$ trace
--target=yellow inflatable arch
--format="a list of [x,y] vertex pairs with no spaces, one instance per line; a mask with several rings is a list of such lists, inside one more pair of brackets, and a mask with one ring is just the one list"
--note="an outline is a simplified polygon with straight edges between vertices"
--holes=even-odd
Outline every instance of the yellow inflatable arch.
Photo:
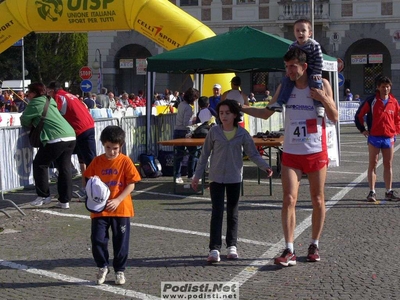
[[[0,53],[7,49],[24,36],[33,31],[38,33],[104,31],[117,30],[134,30],[144,35],[167,50],[171,50],[215,35],[211,29],[167,0],[7,0],[0,4],[0,10],[2,17],[0,23]],[[224,87],[230,87],[230,81],[232,74],[205,75],[203,85],[205,93],[210,93],[214,83],[218,82]]]

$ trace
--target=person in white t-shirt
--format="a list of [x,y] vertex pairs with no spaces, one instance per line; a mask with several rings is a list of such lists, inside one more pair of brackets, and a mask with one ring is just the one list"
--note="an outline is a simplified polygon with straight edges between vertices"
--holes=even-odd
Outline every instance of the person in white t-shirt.
[[216,112],[210,106],[208,97],[203,96],[198,99],[198,104],[200,109],[198,113],[197,114],[196,123],[203,123],[212,120],[211,123],[215,123],[215,119],[217,116]]
[[249,100],[246,94],[242,92],[240,88],[241,84],[241,78],[238,76],[236,76],[232,78],[231,83],[231,89],[223,93],[221,97],[221,101],[223,101],[227,99],[235,100],[241,105],[249,105]]
[[[242,92],[240,88],[241,84],[241,78],[238,76],[236,76],[231,79],[231,90],[226,91],[222,94],[221,98],[221,102],[228,99],[232,100],[236,100],[239,104],[240,106],[245,105],[249,105],[249,100],[246,94]],[[243,117],[242,119],[241,117],[241,122],[239,122],[239,126],[244,127]]]

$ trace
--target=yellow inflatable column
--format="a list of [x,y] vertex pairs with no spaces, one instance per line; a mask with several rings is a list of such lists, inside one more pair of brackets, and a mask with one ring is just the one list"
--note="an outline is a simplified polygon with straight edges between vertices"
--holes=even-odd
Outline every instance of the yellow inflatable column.
[[[29,27],[26,22],[26,14],[20,14],[20,10],[17,4],[25,1],[9,1],[0,3],[1,20],[0,23],[0,53],[7,49],[17,42],[20,39],[32,31]],[[7,3],[13,3],[14,9],[11,11]],[[15,11],[15,5],[18,8]]]
[[[126,11],[131,11],[130,27],[146,36],[164,48],[170,50],[187,45],[216,35],[211,29],[196,19],[168,1],[162,0],[135,0],[133,1],[126,1]],[[221,74],[205,75],[201,94],[205,96],[211,96],[213,85],[218,82],[222,87],[222,91],[230,89],[230,80],[235,75],[231,73]]]

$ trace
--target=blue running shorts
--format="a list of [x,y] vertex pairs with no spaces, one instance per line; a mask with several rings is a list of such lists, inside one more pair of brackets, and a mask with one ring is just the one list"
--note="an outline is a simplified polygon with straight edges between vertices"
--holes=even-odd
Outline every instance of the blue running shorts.
[[378,148],[382,149],[383,148],[391,148],[394,146],[395,138],[395,137],[390,138],[386,137],[378,136],[368,136],[368,144],[370,144],[375,147]]

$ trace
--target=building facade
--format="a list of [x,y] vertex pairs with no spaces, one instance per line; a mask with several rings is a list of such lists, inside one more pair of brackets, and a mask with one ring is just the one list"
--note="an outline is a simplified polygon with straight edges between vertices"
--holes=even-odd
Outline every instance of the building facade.
[[[239,27],[248,26],[289,39],[294,41],[293,26],[294,21],[301,18],[311,19],[312,6],[314,6],[314,38],[320,43],[324,53],[337,58],[339,63],[339,100],[344,99],[344,89],[350,88],[353,94],[359,94],[362,100],[375,91],[375,77],[381,74],[391,77],[393,83],[392,92],[400,98],[400,14],[400,0],[381,0],[377,1],[365,0],[314,0],[314,2],[298,0],[172,0],[173,3],[212,29],[217,35]],[[100,61],[102,77],[97,79],[99,70],[94,70],[93,83],[94,88],[104,86],[118,94],[124,91],[136,93],[140,89],[145,90],[146,80],[144,58],[161,53],[165,50],[143,35],[134,31],[111,31],[109,32],[89,32],[89,50],[88,65],[92,66],[95,60]],[[279,73],[262,73],[242,74],[242,89],[247,93],[254,92],[260,99],[267,88],[273,93],[283,74]],[[165,88],[182,91],[192,84],[189,75],[179,75],[157,74],[155,91],[163,92]]]

